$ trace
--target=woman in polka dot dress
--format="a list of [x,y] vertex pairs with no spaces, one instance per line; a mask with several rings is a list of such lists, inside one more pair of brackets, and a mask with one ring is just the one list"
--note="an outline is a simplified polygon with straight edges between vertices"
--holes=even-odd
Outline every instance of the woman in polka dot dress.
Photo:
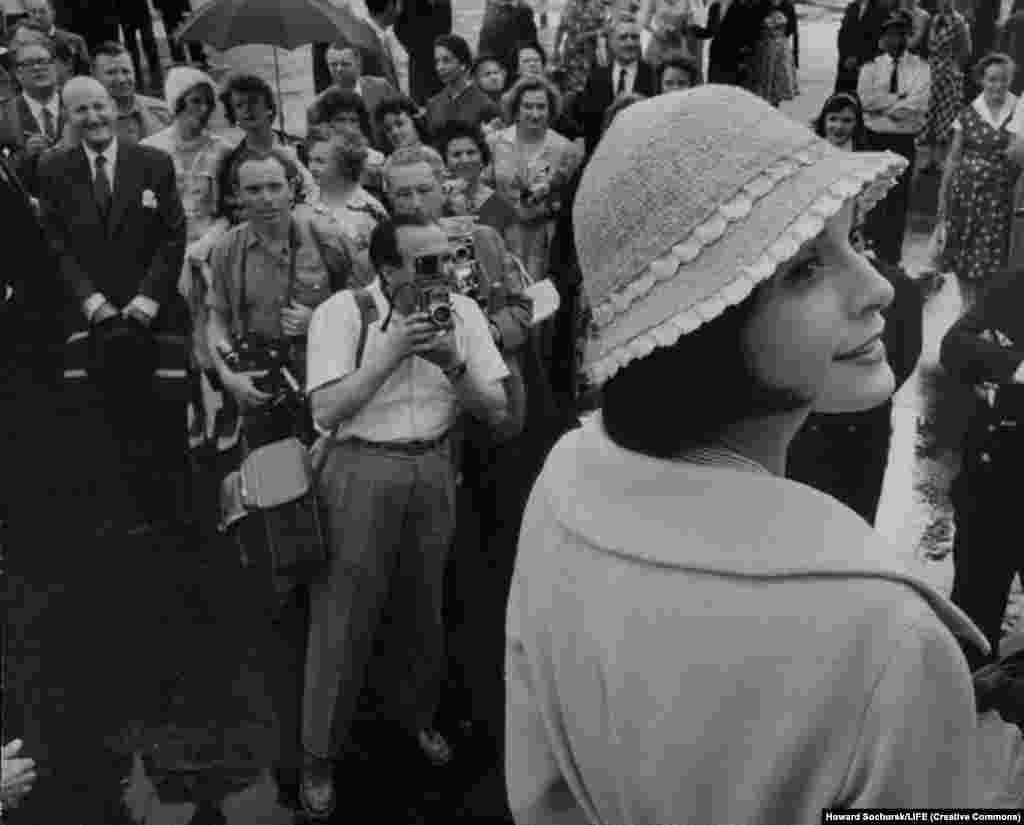
[[947,220],[946,264],[958,277],[966,311],[972,305],[978,287],[996,271],[1006,266],[1013,206],[1013,189],[1019,169],[1006,155],[1012,136],[1016,97],[1008,91],[1014,70],[1013,60],[1005,55],[993,54],[980,61],[977,70],[983,91],[973,103],[965,108],[953,124],[954,137],[939,193],[939,220]]

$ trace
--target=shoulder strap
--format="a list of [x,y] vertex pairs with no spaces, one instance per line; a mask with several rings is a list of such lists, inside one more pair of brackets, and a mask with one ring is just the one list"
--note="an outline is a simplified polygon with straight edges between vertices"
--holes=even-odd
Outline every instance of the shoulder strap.
[[367,341],[369,325],[378,319],[379,315],[373,296],[364,287],[353,292],[354,298],[360,313],[361,324],[356,353],[356,370],[361,366]]

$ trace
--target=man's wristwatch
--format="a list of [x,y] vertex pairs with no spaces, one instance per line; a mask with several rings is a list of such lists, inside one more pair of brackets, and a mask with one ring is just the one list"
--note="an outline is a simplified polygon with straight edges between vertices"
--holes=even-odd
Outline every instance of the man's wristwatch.
[[443,370],[445,377],[454,385],[467,373],[467,365],[465,360],[457,365]]

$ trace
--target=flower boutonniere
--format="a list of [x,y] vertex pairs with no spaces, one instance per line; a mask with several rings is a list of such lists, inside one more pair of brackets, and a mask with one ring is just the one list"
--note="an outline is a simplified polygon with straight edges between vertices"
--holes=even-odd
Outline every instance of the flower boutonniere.
[[149,189],[145,189],[142,193],[142,197],[141,202],[143,207],[149,209],[156,209],[158,205],[158,201],[154,192]]

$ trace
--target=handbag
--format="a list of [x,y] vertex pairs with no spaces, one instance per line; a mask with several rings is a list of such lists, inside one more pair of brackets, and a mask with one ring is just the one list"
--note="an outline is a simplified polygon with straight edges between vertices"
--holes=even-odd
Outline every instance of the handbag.
[[[218,529],[223,533],[234,532],[239,545],[243,565],[248,566],[249,560],[238,529],[248,516],[255,515],[261,520],[261,533],[266,542],[275,575],[308,578],[328,561],[327,539],[324,529],[324,504],[319,493],[319,480],[329,455],[329,448],[343,422],[339,422],[331,434],[323,436],[308,450],[297,437],[282,439],[254,449],[244,459],[240,468],[226,477],[221,484],[221,519]],[[377,309],[371,295],[363,289],[353,293],[362,319],[356,354],[356,370],[361,365],[369,324],[376,319]]]

